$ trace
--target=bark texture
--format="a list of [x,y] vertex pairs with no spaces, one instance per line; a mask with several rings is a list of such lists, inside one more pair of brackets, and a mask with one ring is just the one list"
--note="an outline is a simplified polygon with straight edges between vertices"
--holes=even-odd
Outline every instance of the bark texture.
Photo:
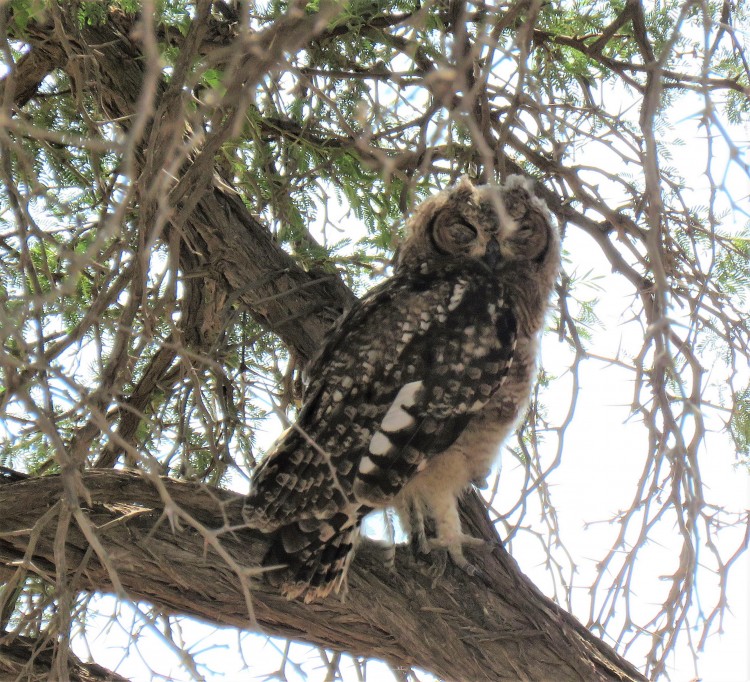
[[[17,680],[22,679],[31,682],[45,682],[49,680],[55,643],[50,641],[40,648],[39,643],[29,638],[20,636],[12,639],[6,644],[0,638],[0,680]],[[84,663],[71,656],[68,666],[68,678],[73,682],[128,682],[127,679],[94,663]]]
[[[477,495],[465,499],[464,518],[470,531],[487,540],[487,548],[473,552],[471,558],[483,575],[473,579],[450,566],[442,578],[433,580],[405,548],[397,547],[395,568],[388,567],[388,549],[369,540],[362,543],[351,568],[348,593],[343,600],[334,597],[309,605],[283,599],[259,579],[251,579],[249,609],[240,586],[242,573],[252,575],[265,548],[263,535],[241,526],[241,496],[200,485],[159,478],[158,485],[138,473],[102,470],[85,473],[81,480],[89,495],[84,509],[115,572],[114,576],[105,568],[78,525],[72,523],[67,530],[65,548],[71,588],[110,592],[118,582],[129,599],[150,601],[169,613],[190,615],[212,623],[252,628],[364,656],[383,658],[393,664],[418,666],[449,680],[644,680],[638,671],[537,590],[502,547]],[[55,542],[60,510],[66,503],[61,477],[50,476],[0,484],[0,565],[23,568],[50,579],[56,571]]]

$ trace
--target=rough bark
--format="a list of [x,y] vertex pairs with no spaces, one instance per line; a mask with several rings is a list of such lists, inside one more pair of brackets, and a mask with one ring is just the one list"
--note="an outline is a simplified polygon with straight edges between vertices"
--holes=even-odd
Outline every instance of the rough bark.
[[[327,330],[345,308],[353,304],[354,296],[336,274],[303,270],[294,259],[279,246],[267,229],[256,219],[238,194],[216,175],[213,165],[207,167],[194,157],[191,167],[200,169],[190,175],[188,181],[173,188],[173,195],[182,197],[173,207],[171,224],[165,229],[179,233],[180,264],[187,273],[200,272],[203,278],[218,287],[216,299],[238,301],[247,308],[260,323],[275,333],[303,360],[311,357]],[[27,39],[32,47],[7,79],[3,79],[3,92],[10,83],[16,106],[23,106],[45,76],[44,69],[63,68],[80,87],[91,89],[104,110],[113,120],[131,121],[145,77],[144,57],[136,40],[132,38],[135,20],[114,11],[108,23],[79,28],[63,23],[29,23]],[[155,123],[141,137],[134,151],[138,190],[143,204],[155,202],[151,188],[164,163],[164,146],[169,147],[169,140],[152,139],[161,131],[164,137],[171,133]],[[182,106],[173,106],[163,85],[158,83],[155,104],[168,110],[182,114]],[[279,27],[295,37],[312,37],[302,26]],[[94,53],[96,68],[82,74],[80,63],[90,64]],[[68,40],[63,51],[61,30],[65,31]],[[219,39],[208,35],[203,39],[210,42]]]
[[[38,642],[30,638],[19,636],[5,644],[0,637],[0,680],[17,680],[22,679],[31,682],[47,682],[50,678],[50,674],[55,643],[51,641],[40,647]],[[72,656],[68,660],[68,677],[71,682],[128,682],[127,679],[94,663],[85,663]]]
[[[86,472],[81,479],[89,495],[84,508],[117,575],[109,574],[75,522],[68,528],[66,550],[70,578],[75,589],[110,592],[118,581],[130,599],[152,602],[168,613],[185,614],[214,623],[253,629],[253,619],[263,631],[365,656],[382,658],[396,665],[414,665],[450,680],[644,680],[637,670],[536,589],[501,546],[479,498],[472,494],[463,507],[470,531],[487,540],[487,547],[471,555],[483,575],[475,579],[451,567],[436,581],[399,546],[395,568],[388,568],[387,549],[373,542],[363,541],[351,569],[346,599],[332,598],[310,605],[285,600],[260,580],[251,581],[250,610],[246,605],[237,568],[251,573],[266,545],[263,535],[241,526],[241,496],[200,485],[159,478],[159,487],[135,472],[103,471]],[[58,515],[47,511],[66,504],[60,476],[51,476],[0,484],[0,562],[50,577],[56,570],[54,547]],[[219,545],[237,566],[233,569],[217,551]]]

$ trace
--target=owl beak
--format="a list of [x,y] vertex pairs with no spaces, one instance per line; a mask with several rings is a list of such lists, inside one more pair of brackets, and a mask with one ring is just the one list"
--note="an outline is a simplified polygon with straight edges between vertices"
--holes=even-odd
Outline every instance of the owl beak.
[[495,269],[501,258],[501,253],[499,244],[496,237],[492,236],[488,242],[484,256],[484,260],[491,269]]

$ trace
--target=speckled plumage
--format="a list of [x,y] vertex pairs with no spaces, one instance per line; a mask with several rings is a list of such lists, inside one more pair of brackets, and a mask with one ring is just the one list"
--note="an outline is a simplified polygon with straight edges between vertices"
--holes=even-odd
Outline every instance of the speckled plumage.
[[[533,196],[530,182],[514,175],[501,187],[474,187],[468,180],[423,202],[410,222],[394,276],[370,291],[338,324],[310,367],[311,379],[300,414],[256,471],[246,505],[247,522],[272,535],[272,546],[264,561],[270,577],[288,597],[303,596],[308,602],[342,586],[362,517],[372,509],[394,506],[421,548],[445,547],[457,564],[466,565],[461,546],[469,540],[461,531],[456,499],[469,484],[485,478],[499,448],[527,402],[535,367],[537,341],[559,265],[559,238],[543,203]],[[437,537],[427,540],[423,520],[432,519]]]

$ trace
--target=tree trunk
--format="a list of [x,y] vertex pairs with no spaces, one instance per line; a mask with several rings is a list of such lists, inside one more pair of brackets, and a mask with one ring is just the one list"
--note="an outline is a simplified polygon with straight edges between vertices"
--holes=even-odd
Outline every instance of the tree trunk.
[[[310,605],[285,599],[255,576],[249,583],[250,599],[242,592],[243,576],[253,573],[266,547],[263,535],[241,525],[242,496],[205,486],[166,479],[148,480],[138,473],[100,470],[84,473],[80,481],[88,492],[85,510],[115,574],[107,571],[77,524],[71,522],[66,535],[67,566],[74,590],[112,592],[118,583],[130,599],[148,601],[168,613],[192,616],[212,623],[262,631],[368,657],[382,658],[397,666],[417,666],[449,680],[644,680],[637,670],[536,589],[502,547],[477,495],[466,498],[464,509],[469,531],[487,540],[487,548],[472,552],[471,559],[482,575],[472,578],[450,565],[440,579],[430,578],[404,547],[397,547],[395,567],[389,567],[388,548],[366,539],[358,549],[349,574],[349,589],[344,599],[334,596]],[[51,476],[0,484],[0,565],[24,568],[50,580],[56,571],[55,544],[59,510],[66,504],[60,476]]]
[[[18,635],[6,644],[0,637],[0,680],[28,680],[32,682],[47,682],[50,678],[55,643],[51,641],[40,649],[39,643],[32,639]],[[94,663],[83,663],[70,654],[67,671],[69,680],[73,682],[128,682],[127,679]]]

